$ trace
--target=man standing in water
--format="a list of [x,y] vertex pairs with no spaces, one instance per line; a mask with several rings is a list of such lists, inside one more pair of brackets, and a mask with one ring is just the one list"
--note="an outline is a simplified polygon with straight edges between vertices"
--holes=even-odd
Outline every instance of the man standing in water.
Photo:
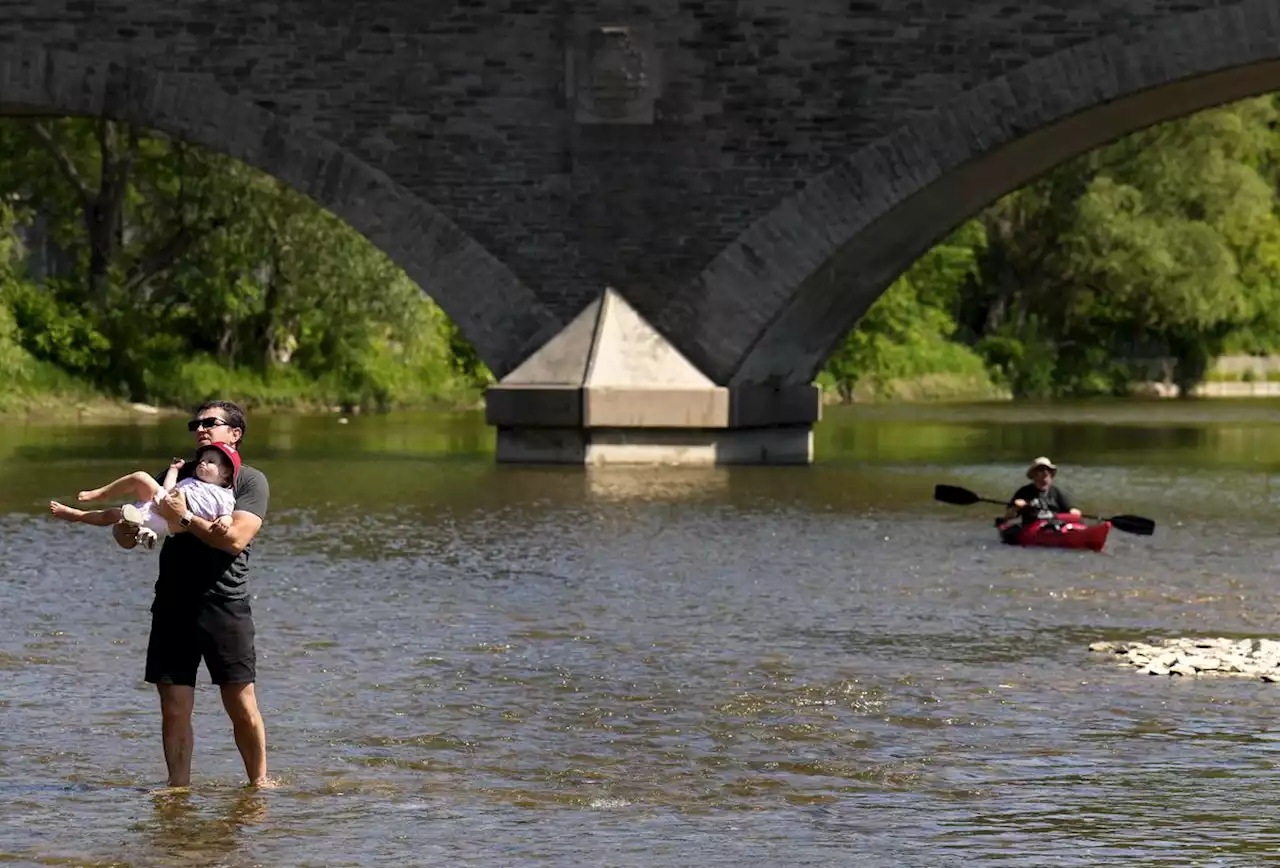
[[[266,737],[255,694],[256,665],[255,630],[246,586],[251,543],[259,531],[267,510],[270,489],[264,473],[243,464],[234,482],[235,505],[230,526],[224,532],[189,512],[182,492],[174,490],[156,506],[157,513],[179,523],[187,532],[168,535],[160,553],[145,678],[158,687],[162,716],[162,739],[170,787],[189,787],[194,741],[192,722],[197,671],[201,657],[219,690],[251,785],[268,787]],[[238,449],[246,428],[242,409],[230,401],[210,401],[199,408],[187,426],[195,435],[197,449],[217,442]],[[113,527],[113,537],[123,549],[136,546],[134,529],[119,523]],[[190,475],[196,462],[188,461],[179,475]]]

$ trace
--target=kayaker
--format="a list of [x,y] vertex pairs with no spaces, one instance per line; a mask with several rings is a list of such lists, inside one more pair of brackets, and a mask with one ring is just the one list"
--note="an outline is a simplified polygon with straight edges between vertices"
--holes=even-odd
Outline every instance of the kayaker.
[[1053,483],[1058,469],[1048,457],[1041,456],[1034,459],[1025,474],[1032,481],[1018,489],[1011,497],[1006,514],[1006,522],[1021,516],[1024,522],[1036,520],[1053,520],[1057,515],[1065,513],[1080,516],[1080,510],[1074,507],[1067,493]]

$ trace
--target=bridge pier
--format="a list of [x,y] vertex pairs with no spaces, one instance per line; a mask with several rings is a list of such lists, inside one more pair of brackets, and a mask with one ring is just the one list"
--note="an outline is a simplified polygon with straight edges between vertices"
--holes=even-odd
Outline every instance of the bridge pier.
[[820,394],[813,385],[724,387],[706,377],[612,289],[608,289],[561,332],[486,394],[486,420],[497,429],[497,460],[502,463],[601,465],[606,464],[724,465],[729,464],[809,464],[813,457],[812,425],[820,418]]

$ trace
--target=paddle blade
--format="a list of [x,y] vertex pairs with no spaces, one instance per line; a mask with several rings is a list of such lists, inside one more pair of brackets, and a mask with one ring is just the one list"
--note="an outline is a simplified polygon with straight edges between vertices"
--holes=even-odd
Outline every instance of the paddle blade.
[[1155,527],[1155,522],[1148,518],[1131,515],[1118,515],[1107,519],[1116,529],[1127,533],[1139,535],[1153,535]]
[[935,486],[934,498],[938,501],[954,505],[965,506],[980,502],[981,498],[973,492],[957,486],[939,484]]

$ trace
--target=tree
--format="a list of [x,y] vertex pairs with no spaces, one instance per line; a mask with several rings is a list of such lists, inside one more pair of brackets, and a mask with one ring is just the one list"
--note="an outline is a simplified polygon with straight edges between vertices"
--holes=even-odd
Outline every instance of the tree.
[[476,369],[473,354],[448,320],[394,264],[368,241],[306,197],[234,160],[114,122],[67,119],[0,122],[0,192],[12,196],[25,214],[40,218],[25,230],[61,251],[69,267],[15,283],[5,298],[28,350],[117,394],[139,401],[191,402],[228,387],[229,376],[265,400],[381,405],[458,392]]

